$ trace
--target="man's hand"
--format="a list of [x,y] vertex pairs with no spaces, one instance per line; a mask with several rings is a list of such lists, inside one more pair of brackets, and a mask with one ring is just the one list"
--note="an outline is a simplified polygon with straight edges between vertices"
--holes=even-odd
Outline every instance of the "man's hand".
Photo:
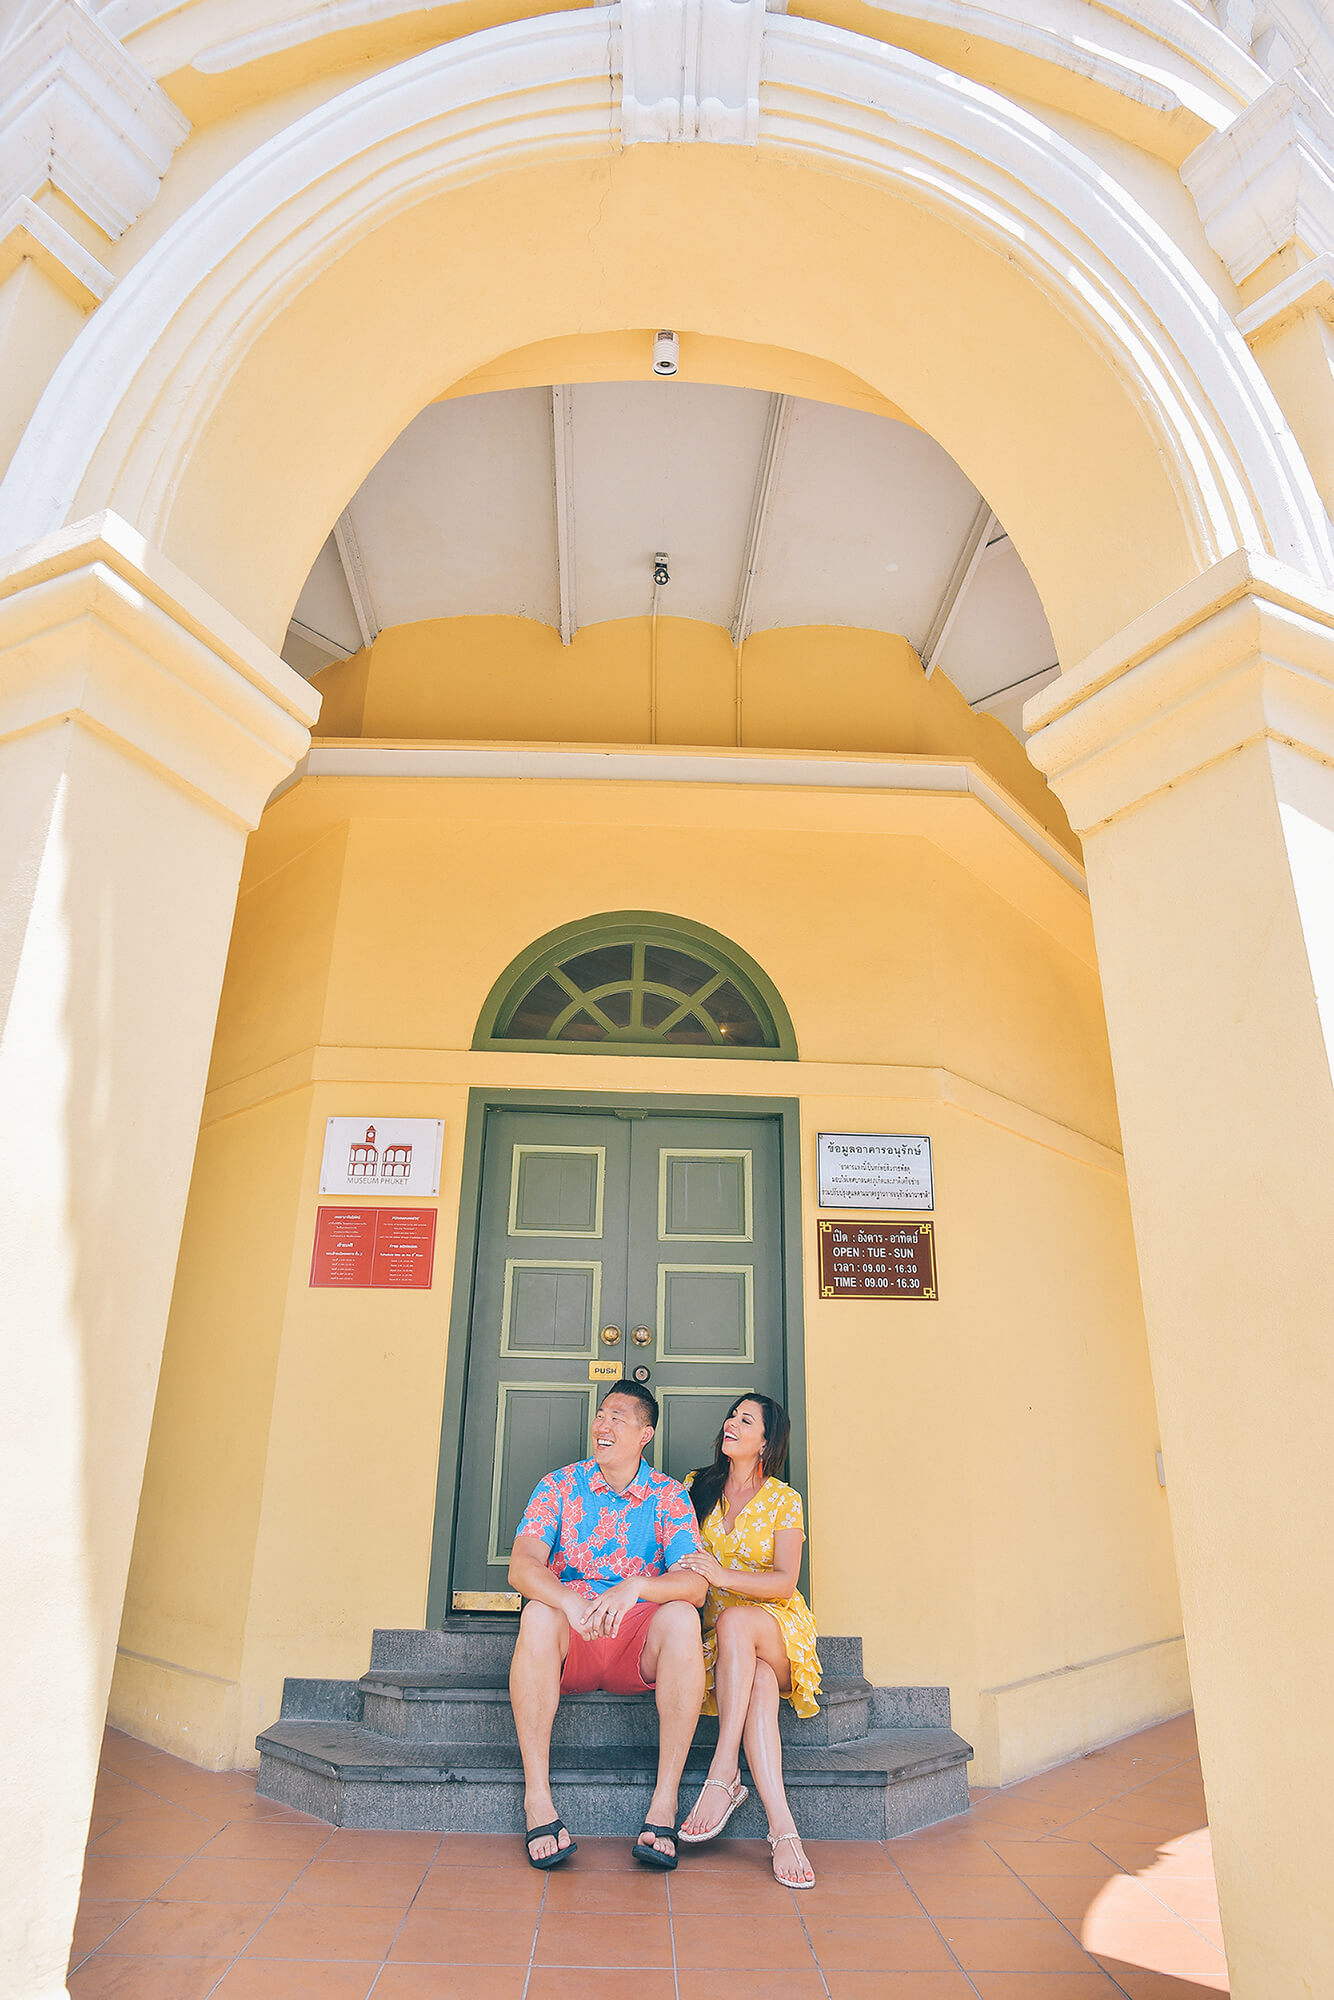
[[596,1635],[590,1630],[590,1622],[597,1611],[600,1600],[592,1599],[570,1586],[562,1586],[560,1609],[564,1611],[572,1633],[588,1638]]
[[583,1626],[583,1636],[590,1639],[602,1637],[613,1638],[617,1635],[627,1610],[640,1601],[640,1579],[629,1576],[599,1595],[590,1606],[590,1615]]

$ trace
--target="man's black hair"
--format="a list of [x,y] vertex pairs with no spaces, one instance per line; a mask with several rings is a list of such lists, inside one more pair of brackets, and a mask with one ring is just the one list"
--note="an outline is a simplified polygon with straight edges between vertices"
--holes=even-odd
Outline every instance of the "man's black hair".
[[640,1405],[644,1413],[644,1422],[656,1429],[659,1419],[659,1406],[656,1398],[648,1386],[623,1377],[608,1388],[607,1395],[618,1394],[628,1397]]

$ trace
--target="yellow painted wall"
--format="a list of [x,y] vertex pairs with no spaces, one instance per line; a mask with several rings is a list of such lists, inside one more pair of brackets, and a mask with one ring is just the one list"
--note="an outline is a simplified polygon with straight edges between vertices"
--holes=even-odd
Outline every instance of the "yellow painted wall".
[[328,738],[635,743],[886,752],[972,758],[1074,853],[1079,849],[1060,804],[1009,729],[993,717],[974,713],[944,672],[925,679],[917,654],[904,637],[848,627],[812,626],[766,630],[747,638],[739,658],[726,629],[705,622],[658,616],[654,673],[652,622],[648,616],[581,627],[567,647],[552,626],[515,616],[441,618],[388,628],[365,650],[315,676],[324,704],[315,735]]
[[[1094,1663],[1176,1638],[1180,1627],[1098,986],[1083,900],[975,798],[730,786],[310,778],[281,797],[252,841],[224,993],[111,1711],[119,1723],[210,1765],[251,1762],[254,1730],[275,1715],[283,1674],[354,1676],[365,1670],[370,1629],[424,1619],[464,1121],[471,1086],[798,1097],[802,1109],[812,1556],[815,1608],[826,1630],[862,1632],[875,1678],[951,1685],[959,1728],[988,1747],[981,1780],[1066,1753],[1072,1685],[1103,1737],[1180,1706],[1179,1674],[1109,1675]],[[801,1051],[794,1064],[470,1051],[477,1015],[493,980],[536,935],[584,915],[625,906],[674,911],[726,933],[764,966],[789,1004]],[[363,1114],[440,1116],[446,1133],[435,1285],[420,1295],[310,1290],[307,1280],[324,1118]],[[819,1301],[814,1282],[814,1132],[856,1127],[930,1132],[936,1147],[941,1301],[931,1306]],[[997,1705],[986,1692],[1063,1669],[1061,1702]]]

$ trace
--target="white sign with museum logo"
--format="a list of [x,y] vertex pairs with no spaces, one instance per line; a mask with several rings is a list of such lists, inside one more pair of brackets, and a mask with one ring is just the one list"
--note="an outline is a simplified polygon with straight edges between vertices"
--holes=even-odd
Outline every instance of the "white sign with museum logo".
[[818,1203],[821,1208],[852,1210],[932,1210],[934,1206],[931,1140],[925,1136],[864,1133],[819,1133],[818,1138]]
[[374,1195],[411,1196],[438,1196],[443,1136],[443,1120],[412,1118],[332,1117],[327,1119],[319,1193],[333,1196]]

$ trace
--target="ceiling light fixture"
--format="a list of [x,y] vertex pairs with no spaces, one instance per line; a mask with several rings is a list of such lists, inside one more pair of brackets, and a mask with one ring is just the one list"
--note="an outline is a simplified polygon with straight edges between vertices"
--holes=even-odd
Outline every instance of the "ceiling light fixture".
[[655,376],[672,377],[677,374],[679,365],[679,339],[675,330],[658,330],[653,342],[652,355],[652,369]]

